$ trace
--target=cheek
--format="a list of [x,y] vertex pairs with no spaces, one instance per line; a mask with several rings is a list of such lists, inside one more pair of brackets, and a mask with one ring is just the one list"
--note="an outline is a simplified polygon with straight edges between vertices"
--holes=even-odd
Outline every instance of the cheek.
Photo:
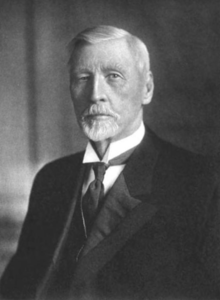
[[72,86],[70,90],[71,90],[71,94],[72,100],[77,102],[82,102],[84,100],[85,102],[88,96],[87,90],[84,86],[84,89],[83,87],[79,85],[75,85],[73,86]]
[[79,116],[81,116],[83,112],[87,109],[87,106],[85,102],[84,101],[74,100],[73,99],[73,103],[76,115]]
[[76,116],[78,117],[82,116],[81,115],[87,107],[88,107],[87,102],[83,96],[73,93],[71,93],[72,97],[72,100]]
[[124,110],[126,115],[126,111],[130,111],[138,109],[139,104],[138,106],[139,101],[138,100],[140,97],[140,92],[138,89],[134,89],[129,86],[129,87],[124,88],[115,90],[115,99],[118,99],[115,101],[115,105],[121,110]]
[[124,102],[128,103],[130,100],[131,99],[135,101],[135,100],[140,93],[140,84],[136,77],[137,76],[131,76],[133,77],[129,79],[122,84],[120,85],[114,86],[113,90],[112,90],[116,96],[120,101],[120,102]]
[[119,113],[121,117],[121,123],[126,122],[129,126],[129,122],[132,122],[139,114],[142,109],[142,106],[140,102],[137,97],[137,95],[136,93],[130,94],[133,92],[124,94],[123,95],[118,102],[116,107],[117,111],[117,113]]
[[108,93],[109,98],[112,100],[114,106],[120,110],[121,109],[125,109],[127,104],[127,101],[130,95],[129,90],[127,88],[123,87],[124,88],[118,87],[114,87],[114,89],[110,89],[112,90]]
[[73,100],[74,111],[76,116],[78,120],[80,119],[81,115],[82,114],[81,109],[78,103],[75,103],[77,102]]
[[74,85],[72,86],[71,87],[71,95],[73,100],[74,98],[74,100],[82,97],[83,96],[83,92],[82,88],[78,87],[80,86]]

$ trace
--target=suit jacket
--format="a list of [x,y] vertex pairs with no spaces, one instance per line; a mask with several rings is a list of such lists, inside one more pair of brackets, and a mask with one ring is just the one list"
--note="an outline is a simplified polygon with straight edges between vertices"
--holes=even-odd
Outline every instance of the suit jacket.
[[[31,193],[28,212],[23,227],[17,251],[6,269],[1,282],[1,293],[5,298],[20,299],[31,299],[38,295],[38,299],[64,299],[69,295],[69,299],[201,299],[220,299],[220,240],[218,182],[217,172],[212,160],[176,147],[160,139],[148,129],[144,139],[135,150],[127,165],[107,196],[121,203],[136,202],[133,209],[127,212],[107,235],[77,261],[72,253],[78,253],[80,247],[85,241],[77,207],[84,171],[82,164],[83,152],[62,158],[46,165],[36,176]],[[65,273],[66,268],[69,272],[63,281],[63,290],[59,290],[59,281],[55,275]],[[56,290],[51,297],[47,293],[52,285]],[[119,186],[119,182],[123,184],[123,192]],[[69,283],[65,292],[65,282]]]

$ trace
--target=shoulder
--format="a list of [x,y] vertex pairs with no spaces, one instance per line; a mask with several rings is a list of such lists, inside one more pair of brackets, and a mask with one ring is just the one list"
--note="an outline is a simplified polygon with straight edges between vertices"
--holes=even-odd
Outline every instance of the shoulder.
[[82,163],[84,152],[81,152],[74,154],[57,159],[46,164],[39,170],[35,178],[35,182],[47,181],[48,182],[55,182],[59,183],[59,182],[64,180],[68,180],[69,177],[74,177],[79,171],[80,167]]
[[155,145],[159,152],[159,157],[162,161],[166,161],[169,165],[173,165],[175,167],[179,167],[180,170],[189,174],[197,174],[201,175],[214,177],[218,176],[218,163],[215,157],[210,155],[205,155],[190,151],[190,150],[182,148],[162,139],[158,135],[148,128],[147,130],[152,138]]
[[83,151],[74,154],[59,158],[55,160],[49,162],[42,167],[40,171],[45,171],[52,170],[54,171],[58,169],[61,170],[67,168],[76,166],[79,164],[81,164],[83,157],[84,153]]

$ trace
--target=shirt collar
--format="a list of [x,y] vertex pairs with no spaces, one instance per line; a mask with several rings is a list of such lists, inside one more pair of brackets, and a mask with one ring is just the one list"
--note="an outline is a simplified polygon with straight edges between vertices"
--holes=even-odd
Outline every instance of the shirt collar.
[[[145,134],[145,127],[143,123],[144,122],[142,122],[138,129],[135,132],[129,136],[120,140],[113,142],[109,145],[108,149],[103,158],[101,161],[106,163],[110,160],[116,157],[132,148],[137,146],[142,140]],[[101,162],[98,156],[92,146],[90,142],[88,142],[85,152],[83,160],[83,164],[84,163]]]

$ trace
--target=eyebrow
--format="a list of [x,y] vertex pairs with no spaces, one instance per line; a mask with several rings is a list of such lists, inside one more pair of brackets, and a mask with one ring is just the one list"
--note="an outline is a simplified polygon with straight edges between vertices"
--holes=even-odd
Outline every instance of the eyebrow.
[[[104,71],[118,71],[122,73],[126,73],[126,69],[118,63],[112,62],[113,63],[109,62],[105,65],[106,64],[101,65],[101,70]],[[84,73],[92,73],[93,69],[90,65],[86,65],[88,66],[84,66],[80,67],[80,66],[76,68],[72,67],[71,70],[71,71],[73,74]]]
[[117,63],[112,63],[114,64],[109,63],[108,64],[101,67],[102,71],[104,72],[115,71],[119,72],[123,74],[127,74],[127,72],[126,68]]
[[72,71],[74,74],[79,73],[88,73],[92,71],[88,69],[90,68],[86,68],[84,67],[82,68],[75,68],[77,69],[72,68]]

